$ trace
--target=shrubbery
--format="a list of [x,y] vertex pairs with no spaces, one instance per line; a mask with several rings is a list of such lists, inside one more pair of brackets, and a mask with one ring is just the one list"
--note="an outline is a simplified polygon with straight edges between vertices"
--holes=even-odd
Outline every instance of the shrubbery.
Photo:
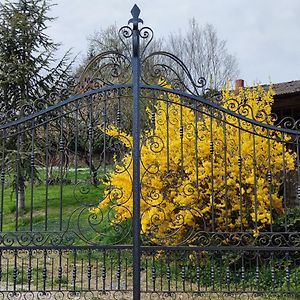
[[[286,172],[294,169],[295,155],[284,146],[289,137],[276,136],[276,132],[199,103],[198,107],[174,94],[163,92],[154,104],[154,110],[149,109],[148,113],[155,126],[144,133],[141,139],[141,215],[142,233],[154,242],[177,243],[181,242],[196,243],[194,233],[201,231],[245,231],[257,234],[274,222],[274,217],[283,213],[282,198],[279,194],[283,168]],[[132,160],[131,153],[127,153],[116,165],[115,171],[111,174],[106,193],[107,197],[93,211],[98,214],[104,206],[113,206],[116,214],[112,222],[121,222],[132,217]],[[273,124],[270,116],[273,99],[273,89],[266,91],[260,86],[242,90],[237,94],[225,89],[222,93],[222,101],[221,108],[234,110],[260,122]],[[114,127],[110,127],[106,134],[120,139],[126,146],[131,147],[132,137]]]

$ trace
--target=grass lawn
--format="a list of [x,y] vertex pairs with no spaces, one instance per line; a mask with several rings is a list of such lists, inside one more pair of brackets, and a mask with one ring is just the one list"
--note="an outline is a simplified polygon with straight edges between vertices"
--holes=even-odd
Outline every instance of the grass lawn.
[[[111,221],[113,217],[113,211],[110,209],[104,209],[101,216],[92,216],[90,212],[90,208],[97,206],[104,196],[105,185],[99,181],[97,186],[92,185],[89,180],[89,169],[82,168],[77,170],[77,183],[75,183],[75,171],[71,169],[68,173],[62,186],[59,184],[44,185],[45,170],[40,169],[39,174],[41,181],[34,184],[32,190],[30,182],[26,183],[25,198],[26,208],[22,211],[16,211],[16,196],[12,184],[7,181],[4,189],[3,206],[3,223],[2,232],[28,231],[39,232],[71,232],[76,233],[74,244],[86,244],[87,242],[108,244],[115,243],[124,237],[124,230],[128,231],[127,229],[119,226],[111,226]],[[105,175],[100,173],[100,177]]]

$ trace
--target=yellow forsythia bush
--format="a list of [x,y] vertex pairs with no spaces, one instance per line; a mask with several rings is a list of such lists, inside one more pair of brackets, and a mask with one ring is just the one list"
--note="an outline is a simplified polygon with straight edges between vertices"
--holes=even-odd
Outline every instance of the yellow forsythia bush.
[[[177,243],[182,242],[195,243],[196,233],[202,231],[230,232],[235,231],[251,232],[255,235],[268,226],[274,216],[283,213],[283,200],[278,194],[284,168],[286,172],[294,169],[295,155],[285,147],[284,141],[289,141],[285,135],[283,142],[272,131],[203,105],[199,104],[199,112],[195,113],[194,105],[185,101],[185,105],[181,105],[183,100],[179,96],[163,91],[155,104],[155,112],[148,110],[149,117],[155,125],[141,136],[141,219],[142,233],[154,242]],[[113,222],[121,222],[132,217],[132,158],[129,151],[116,166],[115,170],[110,176],[105,199],[92,211],[97,214],[106,206],[112,207],[115,212]],[[266,123],[272,124],[270,117],[273,100],[273,92],[271,88],[267,91],[259,87],[242,89],[237,94],[225,89],[222,93],[222,107],[226,109],[234,109],[252,119],[254,118]],[[132,144],[132,136],[111,127],[105,132],[109,135],[118,138],[130,148]]]

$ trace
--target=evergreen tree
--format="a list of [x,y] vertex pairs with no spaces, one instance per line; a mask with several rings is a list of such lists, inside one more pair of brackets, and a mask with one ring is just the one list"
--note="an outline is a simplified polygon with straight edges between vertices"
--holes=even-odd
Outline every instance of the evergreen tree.
[[13,109],[19,111],[22,106],[42,97],[45,98],[64,84],[67,77],[70,65],[67,58],[68,54],[60,60],[54,68],[55,59],[54,55],[59,45],[52,40],[46,33],[49,22],[54,20],[47,15],[51,7],[48,1],[42,0],[19,0],[14,2],[6,1],[0,5],[0,89],[1,111],[5,111]]
[[[36,100],[41,99],[46,102],[51,93],[56,93],[65,86],[68,78],[71,65],[68,58],[69,52],[58,62],[55,58],[55,53],[59,45],[48,36],[46,32],[49,23],[54,19],[48,15],[52,5],[48,0],[18,0],[16,1],[6,1],[0,4],[0,107],[1,123],[8,122],[13,118],[22,118],[27,112],[30,107],[29,112],[36,109]],[[18,208],[22,210],[25,206],[25,199],[26,165],[28,165],[25,153],[26,143],[28,144],[28,134],[24,134],[20,137],[20,146],[18,150],[21,155],[19,170],[17,187],[18,201]]]

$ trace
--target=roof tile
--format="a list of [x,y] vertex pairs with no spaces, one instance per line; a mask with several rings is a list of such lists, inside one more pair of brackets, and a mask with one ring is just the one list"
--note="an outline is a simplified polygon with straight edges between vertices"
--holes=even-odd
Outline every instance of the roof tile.
[[[272,84],[274,91],[276,95],[280,95],[291,94],[300,92],[300,80],[296,80],[294,81],[284,82],[280,83]],[[266,89],[270,86],[266,84],[265,85],[261,85]]]

